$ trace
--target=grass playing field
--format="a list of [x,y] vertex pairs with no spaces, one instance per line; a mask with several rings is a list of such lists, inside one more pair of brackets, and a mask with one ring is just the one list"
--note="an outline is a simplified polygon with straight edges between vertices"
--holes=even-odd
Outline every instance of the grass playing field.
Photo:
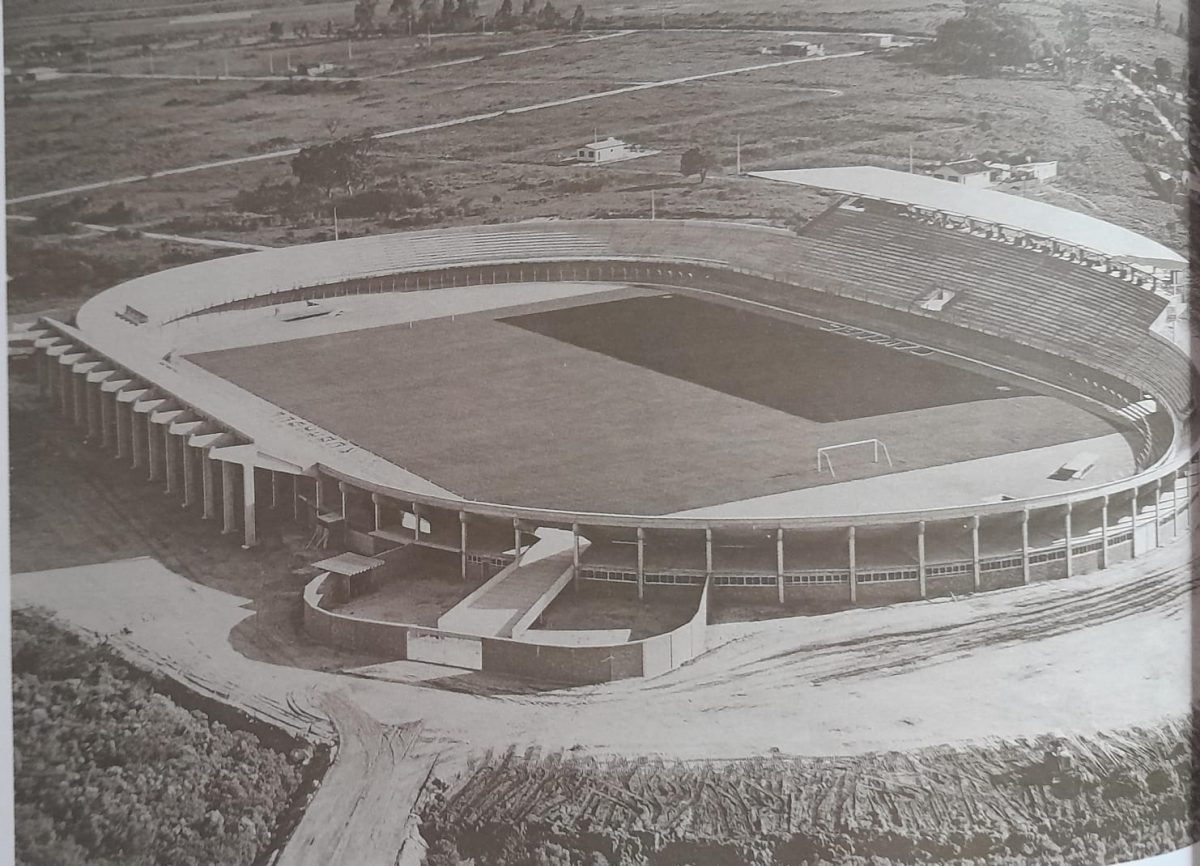
[[[235,383],[459,494],[478,500],[603,512],[668,513],[831,482],[814,467],[817,447],[878,436],[886,442],[898,472],[1112,433],[1108,423],[1057,399],[1001,388],[1000,383],[934,362],[692,299],[662,297],[587,303],[503,321],[502,312],[428,321],[194,355],[191,360]],[[838,481],[886,473],[887,465],[869,463],[864,452],[839,459]]]

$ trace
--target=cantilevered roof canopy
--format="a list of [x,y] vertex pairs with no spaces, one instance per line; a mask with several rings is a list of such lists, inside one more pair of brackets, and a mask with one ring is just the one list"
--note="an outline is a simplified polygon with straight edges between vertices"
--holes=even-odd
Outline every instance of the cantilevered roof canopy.
[[313,568],[344,576],[355,576],[369,571],[385,564],[382,560],[364,556],[351,552],[346,552],[313,564]]
[[992,190],[974,189],[931,177],[869,166],[753,172],[751,176],[934,210],[997,224],[1043,237],[1052,238],[1116,258],[1124,258],[1164,268],[1182,268],[1187,261],[1176,252],[1136,233],[1088,215],[1029,199]]

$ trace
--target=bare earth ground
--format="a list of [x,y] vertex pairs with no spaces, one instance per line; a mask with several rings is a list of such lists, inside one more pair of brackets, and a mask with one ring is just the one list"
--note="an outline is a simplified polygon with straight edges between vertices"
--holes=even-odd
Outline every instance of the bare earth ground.
[[[144,663],[175,672],[236,703],[290,710],[299,719],[328,716],[341,736],[338,758],[284,855],[288,864],[390,862],[407,833],[403,819],[430,770],[457,785],[470,783],[467,759],[537,747],[527,771],[513,765],[506,789],[564,776],[549,769],[595,774],[594,758],[714,759],[777,755],[851,755],[1053,733],[1074,737],[1181,716],[1190,707],[1190,549],[1182,543],[1102,574],[958,600],[710,628],[713,650],[689,666],[652,681],[546,691],[444,668],[353,657],[311,644],[299,633],[297,561],[279,541],[247,553],[211,525],[163,508],[155,490],[78,443],[77,433],[44,423],[50,415],[32,413],[28,387],[16,383],[12,499],[25,510],[14,515],[13,556],[13,604],[44,607],[72,626],[96,632]],[[887,766],[875,762],[886,787],[856,800],[862,815],[909,788],[919,764]],[[860,770],[825,758],[825,784],[844,791]],[[1007,795],[999,789],[974,795],[999,804]],[[119,561],[110,566],[88,566],[98,553]],[[725,797],[723,782],[710,780],[711,797]],[[1043,746],[1031,740],[1024,753],[1032,760]],[[668,809],[650,813],[671,824]],[[550,801],[525,799],[535,811]]]
[[[96,456],[53,431],[54,460],[17,445],[13,470],[14,500],[31,508],[14,526],[15,571],[67,565],[72,554],[57,551],[63,539],[74,537],[77,563],[87,546],[116,558],[155,553],[191,579],[164,571],[154,579],[135,569],[126,580],[107,576],[102,584],[86,568],[14,581],[16,604],[44,604],[79,625],[109,634],[129,624],[130,640],[187,669],[273,693],[300,683],[347,688],[378,721],[400,725],[421,719],[441,740],[502,749],[511,743],[536,742],[551,750],[580,743],[597,752],[719,757],[762,753],[774,746],[795,754],[842,754],[996,736],[1107,729],[1183,712],[1189,705],[1188,548],[1182,543],[1103,574],[947,602],[848,611],[829,616],[713,627],[715,650],[696,662],[650,683],[631,682],[529,695],[503,694],[502,684],[483,685],[484,695],[358,680],[318,672],[363,664],[312,645],[296,633],[299,580],[283,575],[285,559],[267,569],[266,553],[245,553],[211,528],[163,511],[144,486],[113,470],[100,485],[91,466]],[[194,542],[183,535],[166,547],[172,528],[196,525]],[[641,721],[635,728],[626,723],[634,706]],[[216,587],[196,595],[198,583]]]

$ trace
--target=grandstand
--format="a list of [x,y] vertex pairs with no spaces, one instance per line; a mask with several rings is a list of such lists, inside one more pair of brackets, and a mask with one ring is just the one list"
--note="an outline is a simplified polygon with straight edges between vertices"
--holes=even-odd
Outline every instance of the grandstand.
[[[25,334],[45,394],[101,448],[121,455],[193,510],[254,545],[259,512],[269,508],[327,528],[327,544],[383,561],[381,577],[392,575],[409,547],[460,559],[461,573],[529,608],[506,610],[505,621],[527,628],[565,586],[647,597],[703,587],[700,605],[748,602],[807,612],[973,592],[1083,573],[1141,553],[1178,535],[1191,497],[1191,365],[1185,354],[1150,330],[1168,301],[1129,272],[946,228],[935,221],[862,205],[835,207],[797,232],[699,221],[554,221],[377,236],[220,259],[129,281],[86,303],[73,324],[46,319]],[[1119,477],[1077,471],[1058,488],[992,490],[989,496],[939,505],[814,515],[779,498],[776,512],[750,498],[694,511],[645,510],[467,496],[445,479],[386,459],[337,429],[338,418],[363,411],[405,367],[383,351],[390,338],[382,331],[358,342],[367,356],[336,379],[362,387],[323,426],[176,354],[194,334],[267,315],[261,308],[334,297],[349,310],[360,298],[483,286],[496,293],[498,310],[513,285],[581,282],[611,284],[622,304],[669,294],[832,334],[858,333],[880,346],[899,346],[916,361],[949,364],[1088,410],[1129,441],[1130,471]],[[670,669],[702,646],[692,619],[664,657],[647,642],[629,669],[572,658],[586,681]],[[529,656],[514,632],[510,637],[453,636],[468,657],[526,672],[559,656],[545,645]],[[439,392],[474,429],[522,418],[537,425],[536,400],[490,403],[492,416],[478,418],[448,375]],[[562,580],[540,565],[537,594],[518,593],[523,556],[550,532],[565,533]],[[509,346],[517,327],[478,313],[459,332]],[[1161,272],[1171,259],[1158,248],[1133,242],[1124,230],[1097,235],[1116,239],[1113,256],[1142,256]],[[355,626],[325,622],[330,599],[315,590],[308,599],[326,637]],[[1057,455],[1049,469],[1095,463],[1093,446]],[[571,489],[571,462],[549,460],[534,468]],[[437,369],[438,332],[425,335],[420,370]],[[954,293],[938,310],[919,303],[936,287]],[[411,625],[403,640],[431,643],[430,627]],[[896,453],[888,434],[866,431],[819,444],[879,437]],[[585,386],[554,393],[597,400]],[[574,359],[575,348],[557,347],[553,358]],[[455,440],[424,442],[432,454]],[[443,350],[470,354],[448,337]],[[502,472],[506,453],[487,455]],[[886,464],[860,470],[887,476]],[[815,448],[801,461],[811,473]]]

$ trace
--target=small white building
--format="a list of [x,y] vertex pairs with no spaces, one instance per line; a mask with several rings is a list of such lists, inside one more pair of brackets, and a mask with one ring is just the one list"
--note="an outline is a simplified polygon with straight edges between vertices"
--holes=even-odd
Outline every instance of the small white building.
[[610,137],[605,139],[591,142],[580,147],[577,152],[577,160],[584,162],[598,164],[631,158],[639,154],[635,147],[619,139]]
[[800,40],[794,40],[781,44],[779,51],[780,54],[786,56],[798,56],[802,57],[821,56],[825,54],[825,46],[821,43],[817,43]]
[[1012,166],[1011,172],[1014,179],[1019,180],[1031,180],[1042,182],[1055,178],[1058,173],[1058,161],[1044,161],[1042,162],[1030,162]]
[[993,182],[993,169],[979,160],[972,158],[948,162],[934,168],[931,173],[934,178],[951,182],[973,188],[986,188],[991,186]]

